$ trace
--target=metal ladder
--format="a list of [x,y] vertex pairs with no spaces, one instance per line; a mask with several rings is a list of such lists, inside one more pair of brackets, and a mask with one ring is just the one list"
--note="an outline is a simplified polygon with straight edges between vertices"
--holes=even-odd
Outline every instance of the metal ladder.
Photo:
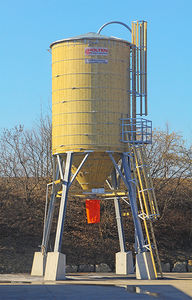
[[158,220],[159,212],[157,204],[154,190],[152,180],[150,173],[150,169],[147,160],[145,146],[132,146],[131,149],[132,151],[131,160],[132,176],[136,183],[136,186],[139,203],[139,216],[143,222],[146,235],[147,242],[146,247],[150,252],[153,265],[156,277],[157,277],[157,271],[156,264],[159,272],[162,278],[163,276],[162,269],[160,260],[156,241],[153,226],[153,221]]

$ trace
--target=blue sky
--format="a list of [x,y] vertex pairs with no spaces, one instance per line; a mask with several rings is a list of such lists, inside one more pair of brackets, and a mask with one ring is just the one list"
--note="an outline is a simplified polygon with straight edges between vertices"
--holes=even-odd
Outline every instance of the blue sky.
[[[21,124],[30,129],[40,116],[41,112],[45,113],[50,110],[51,104],[51,54],[47,51],[51,42],[60,39],[74,36],[88,32],[96,32],[102,24],[108,21],[117,20],[131,25],[131,21],[145,19],[148,23],[148,93],[149,117],[153,122],[153,127],[164,128],[167,121],[171,129],[182,134],[188,144],[192,144],[192,124],[191,120],[192,110],[192,73],[192,24],[191,20],[192,10],[192,0],[186,0],[180,1],[166,0],[157,1],[153,0],[138,1],[120,0],[116,1],[100,0],[95,1],[35,0],[31,1],[13,0],[0,1],[0,35],[1,39],[0,56],[1,71],[0,76],[0,97],[1,101],[0,128],[11,128],[17,124]],[[110,25],[103,30],[102,34],[115,36],[130,40],[130,33],[123,27],[119,25]]]

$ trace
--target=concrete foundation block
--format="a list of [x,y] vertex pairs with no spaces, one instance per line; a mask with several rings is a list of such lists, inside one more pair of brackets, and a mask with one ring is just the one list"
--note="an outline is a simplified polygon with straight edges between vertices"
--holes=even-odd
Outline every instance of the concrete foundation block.
[[46,264],[44,280],[53,280],[51,281],[60,280],[64,280],[65,278],[66,257],[65,255],[59,252],[49,252],[47,255],[47,260]]
[[133,261],[132,252],[130,251],[128,252],[120,252],[116,253],[116,274],[119,274],[126,275],[134,273]]
[[32,267],[31,274],[31,276],[44,276],[45,271],[46,259],[46,255],[44,255],[40,252],[35,252],[34,255]]
[[139,279],[156,279],[156,278],[153,265],[152,262],[151,256],[150,252],[144,252],[136,255],[136,278]]

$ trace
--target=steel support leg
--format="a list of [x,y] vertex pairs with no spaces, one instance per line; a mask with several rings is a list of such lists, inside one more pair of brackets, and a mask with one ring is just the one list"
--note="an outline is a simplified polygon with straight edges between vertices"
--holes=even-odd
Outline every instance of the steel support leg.
[[69,188],[71,172],[72,160],[73,153],[69,152],[68,154],[67,152],[67,157],[66,161],[64,179],[62,185],[62,194],[60,203],[60,207],[58,221],[57,226],[56,237],[55,241],[54,252],[61,252],[62,238],[64,228],[64,224],[66,209],[68,192]]
[[138,210],[136,200],[136,190],[134,185],[132,181],[131,172],[131,168],[129,159],[126,153],[124,153],[122,154],[122,158],[123,168],[124,172],[128,188],[130,202],[133,218],[135,229],[136,236],[138,244],[138,252],[142,252],[146,249],[144,249],[144,243],[145,245],[143,234],[141,225],[140,220],[138,214]]
[[[55,204],[55,200],[57,192],[54,183],[53,183],[51,196],[49,205],[48,212],[46,217],[44,230],[43,235],[42,243],[41,248],[42,253],[45,254],[47,251],[48,244],[49,240],[52,223],[54,211]],[[53,175],[53,179],[56,180],[59,178],[59,168],[57,164],[56,172],[54,171]]]
[[[121,252],[125,252],[125,240],[123,227],[121,214],[120,203],[119,198],[114,198],[114,202],[116,218],[118,233],[119,238],[120,250]],[[118,187],[117,177],[116,174],[116,170],[114,169],[111,176],[112,176],[112,186],[114,189],[115,191]]]
[[128,189],[129,196],[132,214],[133,216],[134,225],[137,238],[138,242],[138,252],[142,252],[145,251],[144,246],[144,239],[141,225],[140,220],[138,216],[138,212],[136,200],[136,195],[135,190],[133,187],[133,181],[131,175],[131,171],[130,162],[128,161],[128,157],[127,153],[123,153],[122,156],[122,160],[123,168],[125,176],[122,173],[118,165],[110,152],[109,151],[109,155],[117,171],[121,177],[124,183]]

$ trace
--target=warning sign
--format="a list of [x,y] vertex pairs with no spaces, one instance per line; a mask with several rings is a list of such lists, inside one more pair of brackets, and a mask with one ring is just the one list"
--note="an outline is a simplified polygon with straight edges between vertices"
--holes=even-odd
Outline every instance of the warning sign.
[[108,55],[108,48],[92,47],[89,47],[85,48],[85,56],[101,55],[106,56]]

